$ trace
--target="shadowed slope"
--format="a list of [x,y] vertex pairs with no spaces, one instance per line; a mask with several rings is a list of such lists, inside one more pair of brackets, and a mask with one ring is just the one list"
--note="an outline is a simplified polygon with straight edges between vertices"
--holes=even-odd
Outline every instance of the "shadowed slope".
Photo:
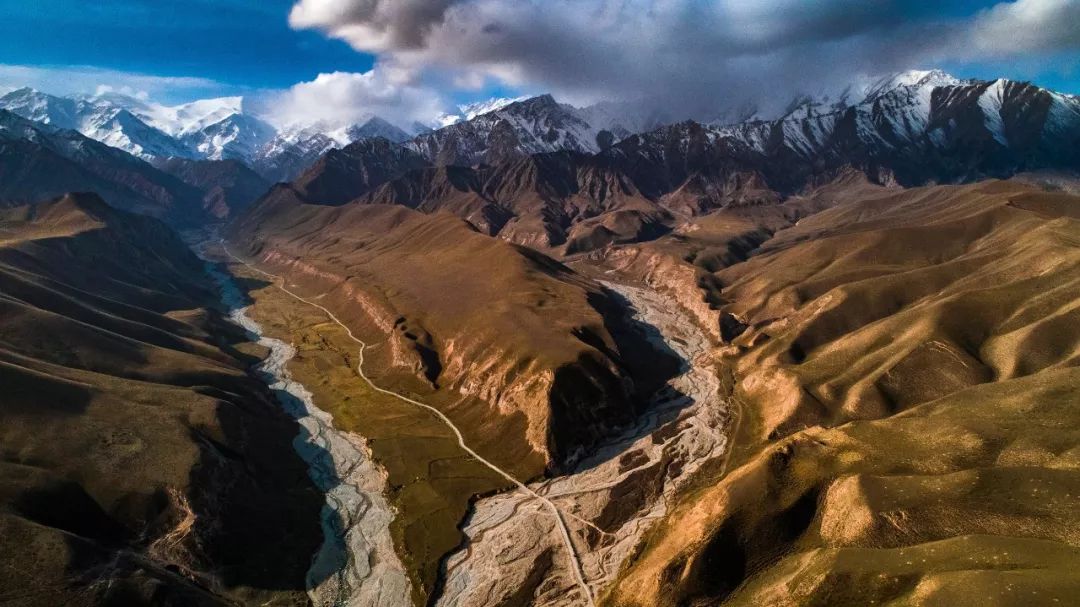
[[204,211],[211,217],[219,220],[237,215],[269,190],[271,184],[241,162],[235,159],[223,160],[192,160],[174,157],[157,160],[153,163],[155,167],[180,179],[185,183],[200,190],[203,194],[202,199]]
[[306,601],[305,573],[321,538],[318,514],[323,503],[290,445],[297,428],[279,412],[263,386],[244,372],[251,359],[234,348],[244,337],[210,308],[217,295],[206,288],[202,263],[159,221],[114,210],[95,196],[79,194],[40,204],[0,211],[0,383],[5,387],[0,409],[0,602],[15,604],[224,604],[234,600],[288,604]]

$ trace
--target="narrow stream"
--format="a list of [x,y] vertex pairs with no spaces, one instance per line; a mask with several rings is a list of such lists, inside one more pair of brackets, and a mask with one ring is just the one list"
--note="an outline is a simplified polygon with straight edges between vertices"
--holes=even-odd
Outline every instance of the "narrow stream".
[[296,348],[281,340],[265,336],[260,325],[248,315],[247,299],[231,275],[215,263],[207,262],[207,271],[216,283],[231,320],[251,334],[252,339],[269,350],[269,355],[257,368],[257,373],[268,385],[285,411],[297,420],[300,430],[293,447],[309,467],[309,475],[327,499],[321,513],[324,543],[313,559],[307,577],[308,594],[315,605],[340,607],[397,606],[411,605],[411,587],[403,566],[395,551],[389,529],[395,513],[385,498],[386,479],[384,471],[371,459],[362,437],[334,429],[332,416],[315,405],[309,390],[291,378],[286,364],[296,355]]

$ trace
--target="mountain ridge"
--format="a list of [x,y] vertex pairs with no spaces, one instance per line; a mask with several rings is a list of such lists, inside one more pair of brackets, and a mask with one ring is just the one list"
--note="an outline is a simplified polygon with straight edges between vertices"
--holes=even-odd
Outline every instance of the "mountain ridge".
[[[938,71],[906,72],[866,86],[857,104],[840,107],[803,103],[776,120],[718,126],[685,121],[627,137],[602,149],[583,138],[594,133],[569,107],[546,95],[510,104],[466,122],[428,133],[399,146],[368,147],[368,153],[316,163],[297,180],[306,202],[318,204],[371,203],[400,204],[428,212],[449,211],[465,218],[481,231],[546,251],[581,252],[615,243],[654,238],[692,217],[728,206],[773,202],[828,182],[852,169],[879,185],[917,185],[965,182],[1038,170],[1079,170],[1080,100],[1021,82],[960,80]],[[397,161],[402,154],[414,156],[406,165]],[[455,170],[432,171],[431,167],[451,167]]]

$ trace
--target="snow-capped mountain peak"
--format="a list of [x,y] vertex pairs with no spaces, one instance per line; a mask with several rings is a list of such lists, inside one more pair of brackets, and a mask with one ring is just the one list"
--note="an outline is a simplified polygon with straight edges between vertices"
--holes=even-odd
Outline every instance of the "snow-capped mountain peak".
[[0,108],[6,109],[27,119],[61,128],[77,128],[77,104],[75,100],[51,95],[36,90],[29,87],[22,87],[0,97]]
[[576,107],[558,103],[549,93],[508,104],[497,109],[417,137],[405,145],[436,163],[467,165],[496,162],[509,158],[528,154],[568,150],[583,152],[598,152],[601,148],[598,138],[600,131],[588,122]]
[[244,113],[244,97],[235,96],[200,100],[175,106],[153,106],[145,117],[162,130],[176,136],[183,136],[200,131],[212,125],[220,122],[232,116]]
[[895,73],[873,81],[860,93],[861,99],[857,99],[852,105],[869,102],[898,89],[914,89],[931,90],[938,87],[955,86],[963,83],[963,81],[941,70],[911,70]]
[[[354,123],[313,122],[277,128],[250,112],[244,97],[237,96],[198,100],[184,104],[169,106],[111,91],[104,91],[97,94],[68,97],[55,96],[29,88],[20,88],[0,96],[0,107],[37,123],[74,130],[88,137],[147,160],[172,157],[215,160],[238,159],[261,169],[260,163],[265,163],[268,178],[287,179],[329,149],[343,147],[359,139],[383,137],[397,143],[408,139],[413,135],[377,116],[369,115]],[[281,162],[269,160],[283,154]]]
[[221,120],[186,135],[181,139],[198,152],[201,157],[213,160],[232,159],[247,160],[253,157],[262,147],[273,139],[277,131],[270,125],[257,118],[241,113],[233,113]]
[[85,115],[78,130],[84,135],[116,148],[122,149],[136,156],[146,159],[161,157],[189,157],[192,153],[187,147],[167,134],[147,124],[126,109],[96,105],[96,110]]
[[465,120],[470,120],[484,114],[499,110],[511,104],[527,100],[527,96],[514,97],[516,98],[501,97],[465,104],[458,106],[459,111]]
[[24,87],[0,98],[0,107],[13,112],[27,119],[59,128],[75,130],[82,134],[145,159],[164,155],[187,156],[192,154],[184,144],[174,139],[168,134],[150,125],[135,112],[146,108],[147,104],[137,100],[119,95],[110,95],[106,98],[91,97],[73,98],[58,97]]

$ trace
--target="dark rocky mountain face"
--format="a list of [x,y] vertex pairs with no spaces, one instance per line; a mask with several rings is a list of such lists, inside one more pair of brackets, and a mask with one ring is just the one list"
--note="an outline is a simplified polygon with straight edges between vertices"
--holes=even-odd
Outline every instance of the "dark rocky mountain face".
[[204,220],[199,190],[127,153],[100,143],[71,130],[59,129],[26,120],[6,111],[0,110],[0,163],[7,177],[0,185],[0,198],[8,206],[22,204],[71,191],[95,191],[106,197],[114,206],[169,220],[174,223],[190,223]]
[[385,142],[327,155],[296,181],[298,191],[311,203],[340,204],[350,201],[402,205],[428,212],[449,211],[463,217],[483,232],[544,249],[563,247],[566,253],[663,234],[679,220],[726,207],[768,203],[832,180],[854,169],[875,183],[911,185],[966,181],[1039,169],[1076,169],[1080,166],[1080,100],[1014,81],[962,82],[932,71],[921,78],[889,83],[869,92],[861,102],[847,107],[842,101],[825,106],[807,102],[795,104],[782,119],[717,127],[689,121],[630,136],[603,150],[580,137],[591,128],[574,110],[546,96],[523,101],[417,138],[400,147]]
[[[349,202],[368,204],[398,204],[430,213],[444,211],[461,216],[482,232],[543,249],[566,244],[572,226],[580,221],[616,210],[627,211],[649,225],[670,217],[665,210],[639,193],[629,178],[605,158],[572,152],[557,152],[513,158],[492,166],[433,166],[407,148],[396,147],[383,140],[382,144],[355,144],[339,152],[330,152],[292,185],[293,189],[307,202],[317,204],[343,204]],[[628,232],[624,229],[604,240],[608,242],[639,237],[641,230],[634,228]]]
[[226,219],[242,211],[266,192],[271,184],[241,162],[236,160],[213,161],[209,160],[192,160],[175,157],[151,162],[155,167],[180,179],[185,183],[202,191],[203,210],[212,217],[218,219]]
[[400,143],[411,139],[410,135],[401,129],[386,121],[378,117],[374,117],[361,124],[354,125],[346,129],[346,134],[349,140],[356,141],[381,137],[395,143]]
[[374,188],[404,174],[410,170],[424,168],[429,164],[422,156],[405,147],[393,143],[383,138],[357,141],[342,149],[329,151],[293,183],[295,189],[313,203],[335,205],[344,203],[364,195]]

